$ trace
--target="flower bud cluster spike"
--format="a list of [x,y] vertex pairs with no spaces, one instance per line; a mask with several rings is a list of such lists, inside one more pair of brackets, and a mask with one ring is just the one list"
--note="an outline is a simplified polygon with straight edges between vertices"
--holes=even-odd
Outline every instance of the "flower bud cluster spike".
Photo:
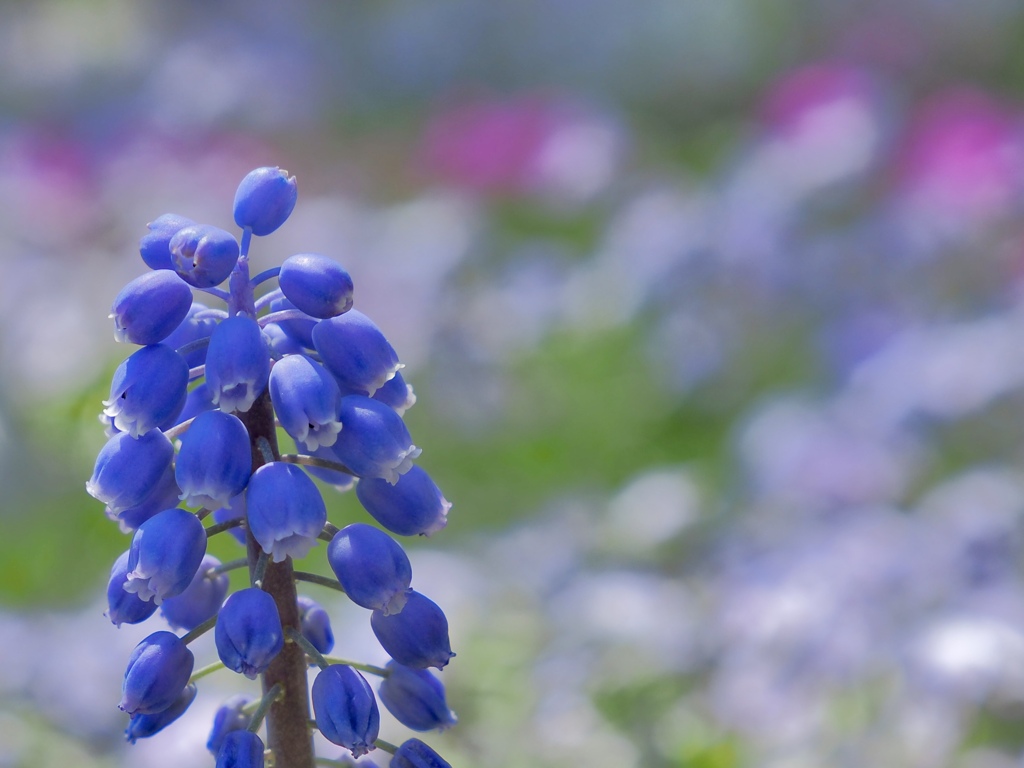
[[[220,666],[247,678],[263,677],[263,699],[233,696],[215,714],[207,746],[221,768],[263,766],[265,748],[276,766],[313,768],[315,758],[309,724],[357,758],[378,748],[379,700],[403,725],[418,731],[443,730],[455,723],[441,679],[427,667],[444,668],[451,657],[447,619],[439,606],[414,589],[412,564],[395,536],[428,536],[444,528],[450,505],[427,472],[414,463],[420,455],[402,417],[417,399],[399,371],[404,366],[378,325],[354,306],[354,286],[346,269],[326,255],[299,252],[249,278],[251,241],[283,226],[297,203],[297,181],[281,168],[263,167],[245,175],[234,197],[233,216],[239,234],[171,212],[153,218],[138,246],[143,263],[152,270],[129,282],[110,307],[117,341],[138,345],[116,369],[100,418],[108,436],[85,487],[132,541],[109,571],[106,617],[116,626],[154,620],[164,624],[136,646],[127,663],[120,706],[128,715],[127,741],[149,738],[187,714],[202,687],[195,682]],[[333,532],[326,554],[337,581],[327,580],[361,608],[390,661],[386,668],[324,660],[337,643],[325,605],[295,591],[296,578],[313,578],[292,568],[326,537]],[[397,748],[382,740],[394,766],[447,766],[425,742],[410,739]],[[329,521],[321,487],[354,493],[363,508],[353,519]],[[207,552],[208,538],[226,530],[243,546],[239,559],[224,563]],[[188,643],[212,627],[219,661],[209,660],[193,675],[196,659]],[[232,592],[227,570],[249,566],[249,585]],[[281,455],[277,446],[277,428],[294,442],[297,455]],[[357,668],[383,675],[378,694]]]

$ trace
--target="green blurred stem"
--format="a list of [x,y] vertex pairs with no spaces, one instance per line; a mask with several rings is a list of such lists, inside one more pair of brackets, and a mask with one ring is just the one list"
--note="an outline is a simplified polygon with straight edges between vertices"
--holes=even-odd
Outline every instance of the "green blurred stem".
[[193,683],[200,679],[209,675],[225,667],[224,663],[220,661],[216,661],[197,670],[195,670],[189,679],[189,683]]
[[195,627],[186,634],[181,637],[181,641],[186,645],[193,641],[214,627],[217,620],[217,615],[214,615]]
[[367,673],[382,677],[388,677],[390,673],[387,669],[367,664],[360,663],[349,660],[336,657],[327,656],[323,658],[330,664],[339,664],[349,666]]
[[299,646],[310,659],[321,669],[326,669],[329,665],[322,654],[298,631],[288,626],[285,631],[288,641],[294,643]]

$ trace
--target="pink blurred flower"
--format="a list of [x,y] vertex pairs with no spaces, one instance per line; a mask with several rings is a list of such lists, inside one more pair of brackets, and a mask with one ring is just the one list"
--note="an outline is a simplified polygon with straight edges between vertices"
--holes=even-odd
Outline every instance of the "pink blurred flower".
[[559,198],[573,200],[586,199],[601,190],[611,179],[622,148],[621,133],[610,120],[566,98],[536,94],[504,98],[465,101],[441,111],[427,127],[420,150],[420,165],[431,176],[453,185],[474,191],[497,195],[546,194]]
[[89,147],[63,131],[50,129],[45,126],[33,125],[5,137],[0,148],[0,199],[10,218],[10,227],[34,242],[48,245],[65,238],[70,239],[83,236],[95,226],[98,218],[96,200],[98,194],[95,169],[96,157]]
[[871,110],[878,98],[876,85],[872,77],[864,70],[849,64],[825,61],[812,64],[788,73],[770,87],[760,106],[760,121],[768,131],[783,139],[798,140],[806,133],[825,127],[820,120],[829,111],[844,107],[855,110]]
[[963,224],[980,223],[1009,213],[1020,200],[1024,179],[1024,134],[1019,114],[986,94],[971,89],[955,89],[940,94],[921,105],[903,137],[896,170],[896,185],[911,213],[945,222]]

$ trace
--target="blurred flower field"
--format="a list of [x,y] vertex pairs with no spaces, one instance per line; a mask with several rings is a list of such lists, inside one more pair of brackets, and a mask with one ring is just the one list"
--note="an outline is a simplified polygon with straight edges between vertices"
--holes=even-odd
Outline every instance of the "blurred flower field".
[[[165,767],[214,764],[204,747],[213,710],[233,690],[211,675],[185,718],[154,738],[128,747],[118,700],[125,657],[146,631],[108,623],[101,591],[125,539],[82,488],[104,434],[96,419],[118,356],[107,314],[117,288],[143,271],[136,245],[148,221],[167,211],[227,224],[232,189],[250,167],[280,164],[298,177],[300,203],[289,226],[260,244],[268,265],[300,250],[324,253],[346,265],[357,287],[356,305],[382,327],[401,357],[419,402],[405,415],[428,470],[454,504],[445,533],[408,547],[420,584],[446,606],[457,657],[442,675],[459,725],[432,739],[454,767],[810,768],[820,766],[1010,768],[1024,761],[1024,11],[1010,0],[845,2],[826,0],[620,0],[224,3],[39,2],[0,4],[0,378],[0,766]],[[361,611],[318,593],[331,612],[340,651],[385,662]],[[333,500],[332,521],[366,517],[351,493]],[[213,541],[212,554],[229,559],[232,541]],[[372,753],[358,765],[386,765]]]

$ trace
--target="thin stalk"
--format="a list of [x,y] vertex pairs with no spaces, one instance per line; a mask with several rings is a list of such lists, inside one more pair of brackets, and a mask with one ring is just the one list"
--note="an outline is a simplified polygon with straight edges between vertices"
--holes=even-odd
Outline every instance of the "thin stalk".
[[181,638],[182,643],[186,645],[193,641],[214,627],[217,620],[217,615],[214,615],[195,627]]
[[247,559],[240,558],[223,563],[220,565],[209,569],[206,573],[207,577],[214,576],[244,567],[247,567],[248,563]]
[[289,643],[293,643],[299,646],[310,659],[321,669],[325,669],[330,665],[323,656],[301,632],[291,628],[285,630]]
[[317,584],[344,593],[344,589],[337,580],[322,576],[317,574],[300,571],[293,571],[293,578],[298,581],[302,581]]
[[229,520],[209,526],[205,529],[208,538],[219,533],[241,526],[243,522],[241,518]]
[[381,677],[388,677],[390,673],[387,669],[376,666],[353,661],[341,658],[329,656],[324,656],[325,661],[332,665],[339,664],[352,667],[361,671]]
[[281,684],[277,684],[264,694],[252,716],[248,729],[251,732],[256,733],[261,725],[264,717],[273,703],[281,698],[284,692]]
[[338,462],[302,454],[282,454],[278,459],[284,462],[328,469],[355,476],[355,473],[345,465]]
[[225,664],[221,661],[217,661],[202,667],[193,672],[189,679],[189,683],[193,683],[200,679],[221,669],[225,668]]

